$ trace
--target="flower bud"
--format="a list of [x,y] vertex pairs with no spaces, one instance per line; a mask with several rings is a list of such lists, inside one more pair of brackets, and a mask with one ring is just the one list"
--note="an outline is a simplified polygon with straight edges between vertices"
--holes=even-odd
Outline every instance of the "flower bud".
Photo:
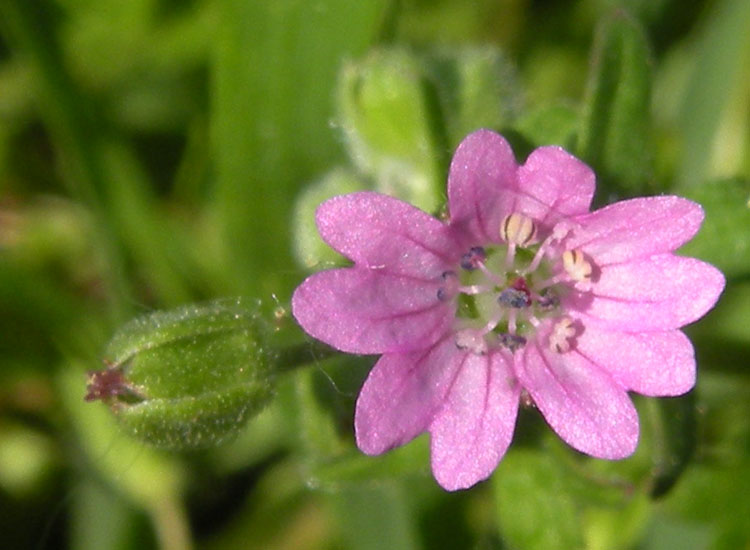
[[398,197],[428,211],[436,210],[441,200],[439,162],[439,149],[430,122],[432,117],[426,73],[418,59],[407,51],[398,49],[375,50],[363,60],[345,65],[340,76],[337,97],[339,117],[351,158],[361,172],[372,177],[377,191]]
[[202,448],[220,444],[241,429],[246,421],[263,407],[272,395],[272,357],[266,346],[267,323],[260,315],[257,304],[236,300],[218,300],[206,304],[190,305],[169,311],[159,311],[135,319],[121,328],[108,344],[105,355],[106,369],[90,373],[87,400],[101,399],[110,406],[125,430],[135,437],[155,446],[180,450]]
[[449,145],[452,149],[469,133],[479,128],[500,128],[510,126],[521,106],[521,92],[515,67],[499,48],[491,46],[469,46],[457,47],[453,45],[449,47],[439,48],[429,54],[428,63],[430,79],[435,85],[449,139]]

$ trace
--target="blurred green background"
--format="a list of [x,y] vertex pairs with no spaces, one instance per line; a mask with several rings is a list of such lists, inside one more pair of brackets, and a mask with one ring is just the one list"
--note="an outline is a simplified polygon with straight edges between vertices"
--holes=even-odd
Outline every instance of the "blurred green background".
[[[538,0],[0,0],[0,542],[8,549],[385,549],[750,549],[750,32],[750,3],[745,0],[596,0],[566,1]],[[358,189],[384,190],[436,213],[444,206],[446,170],[452,151],[465,133],[487,126],[507,134],[521,160],[536,145],[561,144],[597,169],[599,205],[627,196],[673,192],[700,201],[708,212],[703,230],[683,251],[711,262],[726,272],[729,285],[717,309],[689,330],[700,363],[697,389],[677,399],[637,399],[643,439],[634,457],[614,463],[583,458],[560,443],[534,411],[522,412],[514,443],[491,480],[463,493],[444,493],[430,477],[426,436],[383,457],[365,457],[354,448],[351,422],[356,394],[374,358],[313,359],[308,367],[279,375],[274,400],[229,443],[207,451],[163,452],[127,437],[102,403],[84,403],[86,371],[101,368],[105,345],[119,326],[138,314],[229,295],[258,299],[277,346],[307,342],[288,316],[288,298],[304,275],[339,260],[317,240],[311,213],[324,197]]]

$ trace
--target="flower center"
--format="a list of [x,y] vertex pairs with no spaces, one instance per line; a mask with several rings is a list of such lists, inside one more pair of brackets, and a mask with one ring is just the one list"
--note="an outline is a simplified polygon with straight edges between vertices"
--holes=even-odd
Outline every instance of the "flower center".
[[456,300],[456,319],[454,334],[456,346],[482,355],[495,348],[506,348],[512,353],[526,345],[529,340],[536,337],[540,328],[545,327],[546,344],[554,353],[564,353],[570,350],[577,331],[572,320],[564,314],[560,300],[574,287],[579,290],[589,290],[593,266],[579,249],[564,250],[560,243],[570,229],[568,225],[557,224],[541,243],[538,238],[540,231],[533,219],[518,213],[512,213],[504,218],[498,231],[502,244],[472,247],[462,256],[456,270],[443,272],[438,297],[441,301]]

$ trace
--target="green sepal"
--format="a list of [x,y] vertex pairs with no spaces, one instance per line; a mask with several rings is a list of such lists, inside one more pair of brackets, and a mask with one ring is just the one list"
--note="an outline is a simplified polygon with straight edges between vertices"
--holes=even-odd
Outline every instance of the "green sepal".
[[105,352],[106,369],[90,374],[88,400],[101,399],[110,405],[125,431],[147,443],[159,447],[179,450],[203,448],[218,445],[234,435],[271,398],[273,386],[273,355],[267,347],[267,323],[259,312],[258,304],[237,300],[219,300],[204,304],[184,306],[175,310],[154,312],[136,319],[122,327],[111,340]]

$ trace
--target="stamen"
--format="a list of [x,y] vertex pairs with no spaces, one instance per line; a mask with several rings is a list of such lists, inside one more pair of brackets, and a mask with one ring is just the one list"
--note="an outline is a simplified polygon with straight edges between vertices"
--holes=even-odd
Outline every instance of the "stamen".
[[516,243],[512,242],[509,242],[507,248],[506,253],[505,264],[505,270],[509,270],[513,268],[515,255],[516,249]]
[[554,327],[549,337],[549,347],[551,351],[558,353],[564,353],[570,350],[571,345],[570,341],[576,333],[573,322],[570,318],[564,317]]
[[486,257],[486,253],[484,247],[472,247],[467,253],[462,256],[460,263],[462,268],[468,271],[472,271],[484,263]]
[[566,273],[559,273],[551,277],[534,285],[535,287],[543,290],[556,284],[561,281],[566,279]]
[[541,262],[549,247],[553,240],[557,240],[558,236],[553,232],[543,241],[536,253],[530,264],[526,268],[522,273],[527,273],[535,271]]
[[437,291],[437,298],[441,301],[446,301],[454,297],[459,292],[459,280],[454,271],[446,271],[441,274],[441,278],[444,284]]
[[512,352],[514,352],[527,344],[527,339],[522,336],[514,334],[506,333],[502,333],[498,335],[498,340],[501,345],[507,348]]
[[478,355],[485,355],[489,349],[483,333],[474,329],[463,329],[465,330],[460,330],[455,333],[455,344],[460,349],[466,349]]
[[501,285],[504,281],[494,273],[488,269],[484,263],[480,263],[478,267],[487,278],[491,281],[497,285]]
[[500,238],[509,244],[513,244],[524,247],[531,242],[535,236],[536,228],[534,221],[530,218],[518,213],[512,213],[504,218],[500,228]]
[[516,308],[518,309],[527,307],[532,303],[528,291],[521,290],[511,287],[503,290],[498,297],[498,301],[501,305],[512,308]]
[[458,287],[458,292],[469,295],[475,295],[492,291],[492,287],[481,285],[472,285],[468,286],[462,286]]
[[510,310],[508,316],[508,332],[511,334],[515,334],[517,329],[517,323],[516,325],[517,317],[517,310]]
[[592,266],[585,258],[582,252],[578,249],[566,250],[562,255],[563,267],[571,279],[577,282],[588,281],[590,280],[592,272]]
[[543,289],[541,293],[537,298],[537,303],[539,307],[543,310],[549,310],[553,309],[558,306],[560,301],[558,296],[557,296],[552,288],[548,287]]

